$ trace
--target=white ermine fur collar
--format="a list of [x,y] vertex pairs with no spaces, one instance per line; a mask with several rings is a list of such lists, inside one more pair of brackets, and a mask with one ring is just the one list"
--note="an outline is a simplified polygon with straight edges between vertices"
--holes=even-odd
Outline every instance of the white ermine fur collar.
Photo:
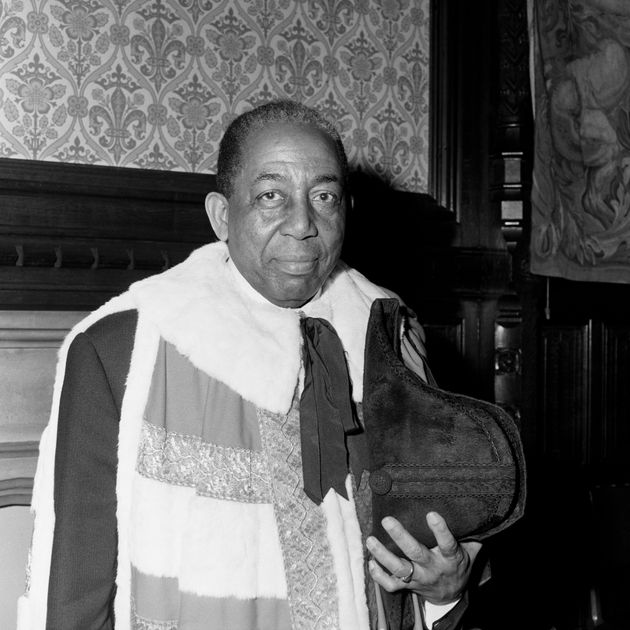
[[384,291],[344,264],[340,262],[318,295],[301,309],[280,308],[261,297],[240,275],[230,261],[226,244],[219,242],[199,248],[183,263],[161,274],[132,285],[130,293],[140,312],[155,323],[162,337],[172,344],[198,368],[228,385],[247,400],[272,412],[287,413],[294,395],[300,368],[301,336],[299,322],[300,314],[327,319],[337,330],[346,351],[355,400],[361,400],[365,334],[370,306],[374,299],[387,296]]

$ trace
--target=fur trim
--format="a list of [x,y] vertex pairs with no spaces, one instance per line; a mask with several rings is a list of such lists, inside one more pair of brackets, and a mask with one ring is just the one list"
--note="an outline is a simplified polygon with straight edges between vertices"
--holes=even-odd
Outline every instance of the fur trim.
[[115,601],[115,616],[118,630],[127,630],[131,616],[131,598],[130,527],[133,501],[132,480],[136,465],[142,422],[149,392],[160,339],[159,332],[147,319],[143,312],[139,312],[137,327],[125,392],[122,403],[119,435],[117,480],[116,484],[118,537],[117,590]]
[[353,579],[354,595],[354,602],[357,612],[358,628],[369,628],[369,616],[366,592],[365,557],[362,534],[357,516],[354,494],[353,478],[349,475],[346,481],[346,489],[350,501],[346,501],[340,498],[339,503],[347,537],[348,556]]
[[369,627],[369,616],[365,591],[365,582],[363,564],[363,551],[361,533],[358,523],[353,495],[352,479],[350,474],[346,480],[346,488],[349,500],[345,499],[330,489],[321,505],[327,521],[327,533],[337,578],[337,587],[340,630],[362,630]]
[[[186,554],[182,559],[180,583],[182,590],[200,595],[219,597],[235,597],[239,599],[268,598],[287,599],[287,587],[283,563],[283,556],[273,506],[269,504],[242,503],[205,497],[196,497],[190,502],[188,528],[184,534],[189,542],[186,546]],[[229,522],[229,528],[224,527]]]
[[[200,596],[248,598],[265,597],[287,599],[287,589],[282,562],[282,553],[273,508],[270,504],[241,503],[196,495],[194,488],[173,486],[135,475],[132,533],[132,564],[143,573],[159,577],[178,577],[181,589]],[[226,573],[226,567],[233,569]]]
[[182,536],[189,514],[188,505],[195,495],[195,489],[191,487],[176,486],[143,477],[135,472],[133,479],[133,491],[134,501],[132,506],[130,540],[130,562],[143,573],[157,577],[178,577],[181,564],[181,550]]
[[[370,281],[359,272],[340,262],[324,288],[323,298],[331,305],[329,320],[334,327],[342,341],[345,349],[347,362],[352,385],[353,399],[358,402],[362,400],[363,394],[363,370],[365,347],[365,335],[372,302],[376,299],[388,297],[388,293],[383,289]],[[310,315],[308,303],[304,309],[305,314]]]
[[300,365],[300,344],[299,315],[292,310],[279,308],[268,302],[253,304],[235,283],[228,263],[227,246],[220,242],[197,249],[186,261],[158,276],[151,277],[132,286],[130,290],[141,311],[151,317],[165,340],[171,343],[197,367],[209,375],[220,380],[250,401],[268,410],[283,413],[289,410]]

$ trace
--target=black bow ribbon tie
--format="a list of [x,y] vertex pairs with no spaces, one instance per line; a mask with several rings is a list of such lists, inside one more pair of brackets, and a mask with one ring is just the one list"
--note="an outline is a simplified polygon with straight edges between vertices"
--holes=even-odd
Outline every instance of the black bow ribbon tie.
[[347,434],[360,430],[352,402],[350,380],[342,344],[330,322],[320,318],[305,317],[300,320],[303,339],[304,386],[300,402],[300,424],[302,461],[305,492],[316,504],[320,504],[331,487],[347,500],[345,482],[348,472],[348,453],[346,441]]

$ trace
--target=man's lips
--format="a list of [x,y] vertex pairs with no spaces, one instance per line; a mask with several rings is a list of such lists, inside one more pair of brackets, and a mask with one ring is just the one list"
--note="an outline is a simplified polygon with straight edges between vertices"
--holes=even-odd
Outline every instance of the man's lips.
[[297,257],[293,258],[288,258],[276,259],[276,264],[282,271],[291,275],[302,275],[310,273],[315,270],[318,261],[317,258],[307,257],[309,258],[301,257]]

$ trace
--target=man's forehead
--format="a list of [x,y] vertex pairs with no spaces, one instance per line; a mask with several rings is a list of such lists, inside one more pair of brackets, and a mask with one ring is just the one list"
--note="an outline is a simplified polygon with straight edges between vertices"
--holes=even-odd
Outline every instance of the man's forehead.
[[307,146],[319,145],[328,148],[333,156],[338,160],[335,142],[332,136],[324,130],[311,123],[305,123],[289,121],[282,121],[278,122],[272,122],[267,125],[250,129],[242,144],[245,159],[253,148],[259,149],[264,148],[269,143],[277,149],[291,150],[289,148],[293,142],[303,143]]
[[277,175],[286,175],[294,168],[308,168],[322,177],[339,178],[342,168],[333,139],[327,134],[315,126],[284,123],[280,123],[269,127],[251,132],[242,147],[243,167],[257,178],[271,179]]

